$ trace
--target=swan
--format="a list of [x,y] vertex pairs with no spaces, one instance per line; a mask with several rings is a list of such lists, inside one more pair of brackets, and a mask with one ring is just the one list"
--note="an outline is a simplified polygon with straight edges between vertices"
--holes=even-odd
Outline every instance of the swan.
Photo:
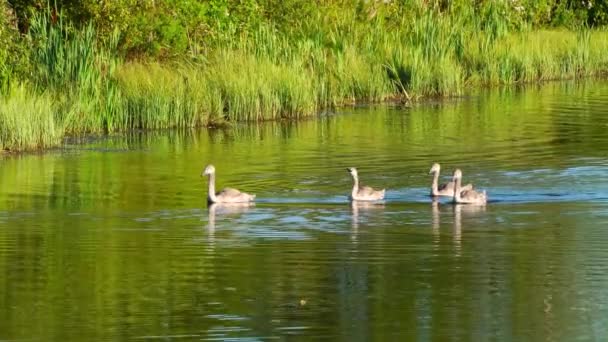
[[232,188],[224,188],[222,191],[215,193],[215,167],[212,165],[207,165],[200,177],[209,176],[208,192],[208,196],[207,198],[209,203],[236,203],[251,202],[255,200],[256,195],[251,195]]
[[374,190],[373,188],[366,186],[359,186],[359,182],[357,169],[353,167],[347,168],[347,170],[351,175],[353,179],[354,183],[352,191],[349,197],[351,200],[362,201],[369,201],[382,200],[385,195],[385,189],[379,190]]
[[474,190],[463,190],[461,186],[462,171],[459,169],[455,169],[453,176],[453,181],[455,184],[453,199],[453,202],[459,204],[476,204],[483,205],[487,203],[487,195],[485,190],[482,192],[478,192]]
[[[431,187],[431,192],[430,196],[433,197],[443,196],[452,197],[454,196],[454,187],[455,183],[452,181],[439,185],[438,184],[439,177],[440,171],[440,164],[434,163],[430,169],[429,174],[433,174],[433,179]],[[461,191],[473,190],[473,184],[468,184],[461,187]]]

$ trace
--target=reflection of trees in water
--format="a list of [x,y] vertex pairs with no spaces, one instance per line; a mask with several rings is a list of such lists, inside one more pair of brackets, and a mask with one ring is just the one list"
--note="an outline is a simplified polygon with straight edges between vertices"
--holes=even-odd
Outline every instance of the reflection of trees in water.
[[262,125],[256,124],[229,126],[231,127],[223,127],[205,130],[211,143],[236,143],[240,140],[254,141],[271,139],[277,137],[282,140],[290,140],[295,136],[300,126],[308,124],[306,122],[290,121],[282,121],[278,122],[267,122]]

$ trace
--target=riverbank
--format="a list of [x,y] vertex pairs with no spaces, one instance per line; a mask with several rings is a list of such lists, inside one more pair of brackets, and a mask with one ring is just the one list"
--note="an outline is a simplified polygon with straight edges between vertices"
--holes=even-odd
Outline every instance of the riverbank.
[[66,135],[213,125],[229,122],[292,119],[313,116],[321,111],[359,102],[380,102],[390,99],[417,101],[423,98],[453,96],[475,87],[587,77],[608,73],[608,32],[602,29],[530,29],[508,30],[455,16],[441,16],[429,12],[412,21],[340,28],[335,30],[306,30],[306,35],[285,34],[264,26],[198,55],[163,61],[127,60],[117,52],[118,38],[100,41],[93,26],[78,31],[68,24],[52,25],[49,16],[40,16],[28,33],[37,47],[31,58],[34,77],[9,81],[0,100],[0,149],[15,151],[41,149],[60,145]]

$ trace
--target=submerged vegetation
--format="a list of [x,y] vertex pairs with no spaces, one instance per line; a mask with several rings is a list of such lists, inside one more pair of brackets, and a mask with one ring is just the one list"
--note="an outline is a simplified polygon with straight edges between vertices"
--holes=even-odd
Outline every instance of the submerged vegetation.
[[[65,6],[25,11],[29,2],[0,0],[0,41],[8,47],[0,52],[0,149],[16,150],[41,148],[59,145],[63,135],[206,125],[234,121],[255,121],[309,116],[332,107],[359,102],[376,102],[391,99],[410,101],[425,96],[446,96],[460,94],[468,87],[583,77],[608,72],[608,33],[601,25],[607,20],[600,5],[560,7],[563,2],[541,1],[483,1],[472,4],[468,1],[324,1],[312,5],[300,0],[223,1],[185,2],[165,0],[145,13],[158,13],[158,19],[145,15],[136,20],[125,12],[132,1],[121,0],[106,8]],[[161,6],[176,6],[172,17],[159,15]],[[186,2],[198,8],[199,12],[184,7]],[[74,18],[88,18],[78,26]]]

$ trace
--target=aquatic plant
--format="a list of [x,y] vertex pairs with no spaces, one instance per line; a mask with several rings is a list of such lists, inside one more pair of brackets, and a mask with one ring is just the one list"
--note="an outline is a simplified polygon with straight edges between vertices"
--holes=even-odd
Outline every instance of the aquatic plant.
[[[411,101],[422,97],[458,95],[472,87],[583,77],[608,72],[608,35],[605,30],[582,28],[575,30],[535,30],[521,22],[500,15],[505,9],[497,5],[475,10],[471,7],[455,5],[444,9],[419,9],[416,15],[382,14],[366,9],[347,11],[336,17],[318,13],[301,26],[280,30],[268,23],[261,23],[241,33],[218,36],[204,49],[191,50],[187,56],[164,61],[134,60],[126,62],[116,49],[122,36],[117,32],[109,39],[100,40],[91,24],[78,27],[52,17],[50,11],[34,17],[28,36],[33,46],[29,61],[34,64],[29,78],[19,83],[22,90],[5,91],[0,101],[3,108],[14,108],[2,114],[6,123],[0,126],[5,148],[18,149],[53,145],[61,141],[54,138],[41,140],[39,134],[25,132],[45,125],[32,126],[22,133],[6,132],[16,125],[15,120],[27,120],[31,114],[17,115],[15,103],[33,101],[21,108],[36,108],[38,117],[53,121],[53,138],[57,134],[79,134],[222,124],[227,122],[295,119],[313,115],[336,106],[383,101],[388,99]],[[41,101],[49,103],[46,115],[38,107]]]
[[23,84],[19,85],[12,85],[6,95],[0,101],[0,150],[28,150],[55,146],[60,143],[63,136],[63,130],[61,126],[61,119],[56,116],[55,107],[50,94],[36,94],[27,89],[26,85]]

